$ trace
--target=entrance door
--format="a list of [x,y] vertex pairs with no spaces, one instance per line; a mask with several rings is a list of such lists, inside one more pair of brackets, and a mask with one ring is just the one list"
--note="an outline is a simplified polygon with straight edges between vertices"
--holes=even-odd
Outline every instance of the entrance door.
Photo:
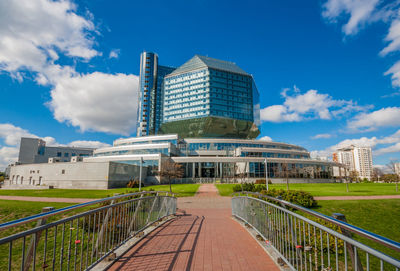
[[215,169],[213,168],[202,168],[202,177],[209,178],[214,178],[215,176]]

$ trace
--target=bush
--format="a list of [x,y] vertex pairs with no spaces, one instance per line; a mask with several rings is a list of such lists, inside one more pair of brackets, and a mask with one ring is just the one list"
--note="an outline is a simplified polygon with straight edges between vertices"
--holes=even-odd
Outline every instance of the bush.
[[[266,180],[264,179],[257,179],[255,182],[255,184],[265,184],[266,182]],[[272,181],[270,180],[267,181],[269,182],[267,183],[272,184]]]
[[262,190],[266,190],[266,186],[265,183],[263,184],[245,183],[241,183],[243,184],[235,184],[233,187],[233,192],[239,192],[243,191],[254,192],[261,192]]
[[136,180],[132,180],[128,182],[127,187],[128,188],[139,188],[139,181]]
[[302,191],[296,190],[290,190],[288,191],[280,189],[281,190],[272,189],[268,191],[264,190],[261,191],[261,194],[273,197],[276,197],[281,196],[283,200],[302,206],[307,208],[311,208],[317,206],[317,202],[309,192]]
[[280,189],[279,190],[275,189],[266,190],[266,184],[259,184],[255,185],[254,183],[243,183],[241,184],[237,184],[233,186],[233,191],[236,192],[246,191],[251,192],[258,192],[268,196],[275,197],[281,196],[283,200],[302,206],[307,208],[311,208],[317,206],[317,202],[309,192],[302,191],[298,190],[290,190],[288,191]]
[[244,191],[255,192],[257,191],[254,191],[256,186],[255,185],[254,183],[240,183],[242,184],[237,184],[233,186],[233,192],[239,192]]

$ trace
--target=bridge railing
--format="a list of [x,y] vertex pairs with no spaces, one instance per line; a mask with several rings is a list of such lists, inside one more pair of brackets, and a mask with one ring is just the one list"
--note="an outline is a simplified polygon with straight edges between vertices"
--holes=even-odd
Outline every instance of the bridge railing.
[[[334,214],[334,218],[286,201],[258,193],[248,192],[235,193],[232,199],[232,214],[251,226],[265,241],[268,247],[272,248],[279,257],[279,262],[293,270],[322,270],[326,271],[339,270],[354,270],[358,271],[369,270],[400,270],[400,243],[391,240],[347,223],[341,220],[342,214]],[[386,253],[371,247],[375,244],[380,244],[385,246]],[[388,250],[395,257],[387,255]],[[365,238],[366,242],[358,241]]]
[[165,217],[176,213],[176,196],[164,191],[138,192],[137,193],[125,194],[59,209],[45,208],[44,213],[0,224],[0,235],[5,237],[0,238],[0,270],[88,270],[104,259],[111,256],[114,251],[136,235],[155,222]]

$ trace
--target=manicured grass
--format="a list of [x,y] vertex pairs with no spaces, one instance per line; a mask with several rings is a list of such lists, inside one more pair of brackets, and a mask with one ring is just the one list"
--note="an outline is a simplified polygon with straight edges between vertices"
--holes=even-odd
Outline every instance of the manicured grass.
[[[400,191],[396,193],[395,184],[375,183],[349,183],[349,192],[346,192],[346,184],[342,183],[325,183],[319,184],[313,183],[315,184],[289,184],[289,190],[301,190],[309,192],[314,196],[353,196],[360,195],[358,196],[367,195],[400,195]],[[216,188],[217,187],[221,196],[230,196],[233,192],[233,184],[216,184]],[[268,188],[281,189],[286,189],[286,184],[270,184]]]
[[[0,195],[17,196],[47,197],[72,198],[102,198],[112,196],[116,193],[130,193],[137,192],[139,188],[116,188],[118,189],[100,190],[62,189],[31,190],[0,190]],[[179,193],[178,197],[182,197],[193,196],[196,192],[200,185],[198,184],[172,184],[172,192]],[[152,186],[146,186],[141,190],[147,190],[152,189],[155,191],[169,191],[169,185],[156,185]]]
[[[357,200],[335,201],[318,201],[319,206],[312,209],[316,211],[330,216],[334,213],[341,213],[345,215],[348,223],[393,240],[400,243],[400,232],[399,228],[400,222],[400,199],[386,199],[384,200]],[[400,253],[396,253],[382,245],[377,245],[376,243],[365,238],[356,237],[356,239],[372,247],[380,250],[396,258],[400,259]]]
[[318,201],[318,207],[313,208],[313,210],[330,216],[334,213],[341,213],[345,215],[348,222],[349,223],[375,233],[396,241],[400,243],[400,232],[399,228],[400,222],[400,199],[386,199],[384,200],[336,200]]
[[14,220],[40,213],[43,207],[47,207],[49,206],[53,207],[57,209],[72,205],[75,205],[72,203],[38,202],[20,201],[4,200],[0,200],[0,224],[5,222]]

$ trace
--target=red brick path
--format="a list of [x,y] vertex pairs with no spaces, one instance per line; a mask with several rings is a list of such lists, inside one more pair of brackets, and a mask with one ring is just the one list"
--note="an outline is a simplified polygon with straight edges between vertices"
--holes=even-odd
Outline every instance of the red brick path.
[[[279,270],[278,268],[260,246],[240,224],[231,218],[230,201],[218,196],[214,184],[205,184],[200,187],[196,197],[179,199],[178,203],[181,213],[175,218],[157,229],[128,251],[110,270]],[[208,198],[208,203],[204,200]]]

